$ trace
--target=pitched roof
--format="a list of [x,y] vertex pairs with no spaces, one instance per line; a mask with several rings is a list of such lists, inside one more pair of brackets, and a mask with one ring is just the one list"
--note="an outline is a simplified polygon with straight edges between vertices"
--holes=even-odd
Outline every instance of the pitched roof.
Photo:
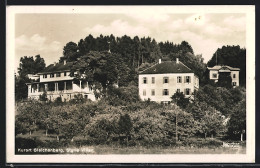
[[224,65],[216,65],[213,67],[208,67],[209,70],[217,70],[224,69],[228,69],[232,71],[237,71],[241,70],[238,68],[234,68],[230,66]]
[[50,65],[40,72],[37,74],[43,74],[50,73],[59,72],[70,71],[70,69],[73,63],[71,62],[67,62],[64,66],[64,63],[57,63],[56,65],[52,64]]
[[163,62],[159,64],[155,64],[155,65],[139,73],[140,74],[158,74],[175,73],[193,73],[193,71],[181,62],[177,63],[174,61],[165,61],[167,62]]

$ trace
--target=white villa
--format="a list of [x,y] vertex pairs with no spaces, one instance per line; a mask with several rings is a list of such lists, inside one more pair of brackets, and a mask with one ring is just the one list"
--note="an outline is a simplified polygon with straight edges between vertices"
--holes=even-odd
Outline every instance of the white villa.
[[161,59],[159,59],[159,63],[139,73],[139,95],[142,100],[146,100],[150,99],[152,101],[158,102],[162,102],[166,103],[171,101],[171,96],[178,92],[183,92],[186,98],[191,97],[194,90],[199,89],[199,78],[195,75],[193,71],[185,65],[177,58],[176,61],[161,62]]
[[75,95],[81,95],[85,98],[95,101],[96,99],[94,94],[92,90],[88,85],[88,82],[84,82],[80,81],[78,82],[74,81],[74,77],[70,75],[70,67],[72,64],[72,62],[68,62],[68,64],[65,60],[64,63],[58,63],[52,64],[47,67],[42,71],[38,73],[35,75],[29,75],[29,78],[36,80],[38,82],[35,82],[27,83],[28,89],[28,98],[30,99],[34,99],[38,100],[42,94],[46,91],[48,100],[52,101],[59,97],[61,97],[62,101],[67,101],[74,98]]
[[220,73],[227,73],[231,76],[232,82],[232,86],[235,87],[239,86],[239,73],[240,69],[238,68],[234,68],[229,66],[223,65],[216,65],[213,67],[208,67],[209,73],[209,78],[210,80],[214,80],[214,82],[218,82],[219,74]]

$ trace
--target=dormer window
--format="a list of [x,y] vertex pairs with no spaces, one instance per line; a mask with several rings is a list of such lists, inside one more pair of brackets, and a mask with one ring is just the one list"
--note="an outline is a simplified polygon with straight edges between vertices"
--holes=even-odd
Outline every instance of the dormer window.
[[67,74],[68,73],[64,72],[64,76],[67,76]]
[[54,73],[52,73],[51,75],[50,73],[50,78],[54,78]]
[[47,74],[43,74],[43,78],[47,78]]
[[236,78],[236,74],[233,74],[233,78]]

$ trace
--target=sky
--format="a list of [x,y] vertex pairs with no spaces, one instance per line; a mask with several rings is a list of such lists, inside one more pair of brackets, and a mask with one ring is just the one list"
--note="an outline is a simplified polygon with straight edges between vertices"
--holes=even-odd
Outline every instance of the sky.
[[93,13],[81,14],[77,13],[57,14],[36,13],[32,14],[15,14],[15,63],[18,68],[20,57],[27,56],[34,56],[38,54],[45,59],[46,65],[57,62],[62,55],[63,48],[68,42],[72,41],[78,43],[80,39],[83,39],[91,33],[95,38],[100,35],[108,35],[112,34],[117,37],[124,36],[122,35],[145,37],[149,36],[159,42],[169,41],[178,44],[185,40],[192,46],[195,55],[202,54],[205,64],[210,59],[217,49],[225,45],[239,45],[244,48],[246,47],[246,15],[242,13],[166,13],[157,13],[155,11],[148,13],[110,13]]

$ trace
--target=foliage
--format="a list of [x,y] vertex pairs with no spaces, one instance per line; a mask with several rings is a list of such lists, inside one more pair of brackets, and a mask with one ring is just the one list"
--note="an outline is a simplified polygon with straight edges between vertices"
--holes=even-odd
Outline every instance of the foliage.
[[63,57],[60,58],[59,62],[61,63],[65,60],[69,62],[76,61],[79,56],[78,49],[78,47],[76,43],[72,42],[69,42],[64,46],[63,51]]
[[36,54],[35,59],[31,56],[28,57],[26,56],[20,58],[20,67],[18,68],[18,72],[19,76],[23,77],[29,74],[35,74],[39,72],[44,69],[46,65],[44,59],[39,56],[41,55],[37,55]]
[[230,75],[230,73],[221,73],[220,71],[218,80],[217,84],[219,87],[223,87],[230,88],[232,87],[232,79]]
[[18,74],[20,75],[15,76],[15,100],[17,101],[22,100],[27,98],[28,94],[28,89],[26,85],[26,83],[29,83],[33,81],[28,78],[28,74],[35,74],[41,71],[45,68],[45,63],[44,59],[39,56],[41,55],[36,55],[34,60],[33,56],[29,57],[25,56],[20,58],[20,65],[18,69]]
[[[102,87],[103,87],[105,92],[108,86],[111,86],[118,83],[119,79],[124,79],[128,73],[129,70],[119,58],[117,54],[112,54],[108,52],[91,52],[83,56],[77,61],[74,64],[72,68],[73,72],[77,70],[79,72],[76,76],[76,79],[80,80],[84,80],[88,81],[89,85],[95,89],[93,90],[100,90],[100,88],[96,88],[100,83]],[[125,84],[120,83],[123,85]]]
[[27,98],[28,94],[28,88],[26,84],[26,83],[30,83],[32,81],[26,76],[22,77],[20,76],[16,76],[15,79],[15,100],[17,101],[22,100]]
[[229,138],[234,139],[239,139],[241,133],[245,133],[246,127],[246,102],[247,101],[243,100],[237,104],[232,110],[232,115],[231,113],[230,119],[227,126],[228,128],[228,134]]
[[138,87],[133,85],[129,85],[131,86],[115,88],[116,87],[109,87],[108,90],[108,94],[109,96],[105,98],[106,102],[107,100],[109,104],[115,106],[125,106],[130,104],[128,103],[135,103],[139,101],[140,101],[139,95],[138,92]]
[[199,132],[200,133],[204,134],[205,139],[208,136],[206,135],[211,135],[211,137],[216,136],[216,135],[224,132],[224,119],[221,114],[221,113],[211,108],[209,108],[205,113],[205,115],[200,119],[198,123],[199,127],[200,127]]
[[189,106],[192,108],[195,108],[196,106],[201,105],[206,103],[205,107],[211,106],[212,107],[221,112],[224,116],[229,117],[231,114],[231,108],[229,107],[233,107],[245,97],[244,91],[240,88],[234,88],[228,89],[223,87],[219,87],[217,88],[213,86],[209,85],[205,85],[204,87],[200,87],[200,89],[194,93],[194,105]]
[[120,115],[119,122],[118,120],[119,133],[124,134],[128,136],[129,136],[131,130],[133,126],[130,116],[127,114],[123,114],[125,115]]
[[172,101],[173,102],[177,104],[177,105],[183,109],[185,109],[189,103],[189,98],[185,98],[185,94],[184,96],[183,92],[177,92],[171,97]]
[[48,100],[47,95],[47,93],[44,89],[44,93],[40,95],[39,99],[41,100],[39,101],[47,101]]

